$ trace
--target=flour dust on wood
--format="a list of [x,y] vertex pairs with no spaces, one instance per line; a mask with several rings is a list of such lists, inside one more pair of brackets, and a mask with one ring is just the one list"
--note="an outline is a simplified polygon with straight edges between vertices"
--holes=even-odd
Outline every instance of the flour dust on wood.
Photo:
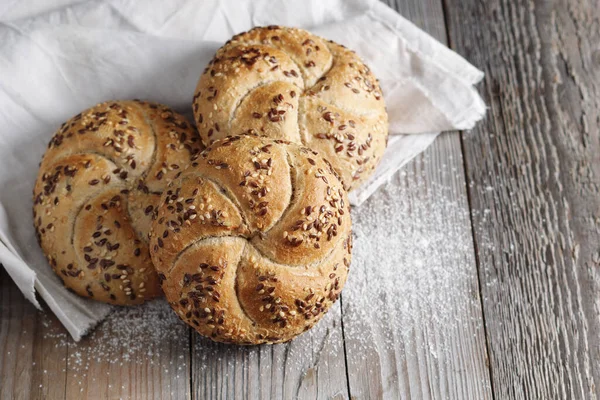
[[[342,295],[344,335],[350,376],[362,381],[357,387],[379,387],[385,393],[392,396],[426,396],[428,378],[438,382],[445,379],[456,380],[461,373],[469,374],[478,363],[471,358],[478,356],[465,351],[465,343],[480,342],[483,337],[480,302],[468,209],[465,201],[453,195],[457,188],[435,182],[416,164],[394,176],[393,181],[353,212],[354,248],[349,280]],[[457,169],[440,167],[441,182],[453,182],[462,172]]]

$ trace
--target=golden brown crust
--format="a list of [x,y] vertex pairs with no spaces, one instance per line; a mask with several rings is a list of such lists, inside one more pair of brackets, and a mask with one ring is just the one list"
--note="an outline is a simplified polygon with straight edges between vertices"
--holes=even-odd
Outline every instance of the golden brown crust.
[[235,36],[220,49],[199,79],[193,102],[195,117],[201,138],[206,145],[225,136],[249,133],[302,143],[315,149],[330,161],[343,180],[347,189],[352,190],[369,177],[381,159],[386,146],[388,134],[388,121],[383,98],[378,81],[355,53],[334,42],[324,40],[301,29],[271,26],[257,28]]
[[347,194],[332,167],[312,150],[290,142],[254,136],[237,136],[218,141],[205,150],[180,177],[173,181],[163,195],[150,235],[150,252],[168,301],[181,318],[202,334],[216,341],[243,344],[273,343],[287,341],[313,326],[336,300],[346,280],[351,254],[351,222]]
[[147,242],[152,215],[165,185],[191,162],[191,158],[199,153],[202,147],[197,133],[184,118],[163,105],[138,101],[113,101],[96,105],[66,122],[53,137],[42,160],[34,190],[34,224],[39,242],[52,267],[66,286],[77,294],[113,304],[137,304],[161,294],[158,277],[151,263]]

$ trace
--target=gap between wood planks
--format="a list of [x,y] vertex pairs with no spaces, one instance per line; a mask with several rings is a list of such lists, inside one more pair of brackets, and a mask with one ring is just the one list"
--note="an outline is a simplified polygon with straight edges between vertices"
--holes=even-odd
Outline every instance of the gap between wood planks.
[[[465,178],[465,183],[464,190],[466,194],[469,211],[469,218],[474,251],[475,261],[477,270],[480,305],[481,305],[483,327],[486,344],[486,355],[487,365],[489,372],[489,382],[490,382],[492,398],[495,399],[496,395],[494,388],[493,369],[492,363],[490,361],[490,340],[487,329],[486,319],[482,288],[485,283],[483,280],[483,275],[481,269],[481,261],[479,257],[478,244],[475,231],[475,225],[472,212],[473,208],[471,194],[468,187],[468,183],[471,178],[466,164],[464,136],[465,132],[461,130],[459,133],[463,163],[463,171]],[[448,47],[456,51],[452,42],[452,35],[450,34],[448,10],[448,0],[441,0],[446,38]]]

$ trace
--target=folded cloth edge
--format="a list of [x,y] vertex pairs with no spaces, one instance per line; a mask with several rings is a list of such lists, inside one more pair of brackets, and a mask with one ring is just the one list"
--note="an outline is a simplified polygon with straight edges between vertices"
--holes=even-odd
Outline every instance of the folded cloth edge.
[[[82,314],[86,315],[89,319],[78,326],[73,323],[71,318],[68,318],[64,311],[45,287],[41,280],[36,279],[35,289],[38,291],[49,307],[65,327],[75,341],[77,342],[106,317],[112,310],[113,306],[108,305],[95,316],[90,315],[77,303],[75,304]],[[58,317],[63,315],[63,318]]]
[[[38,310],[43,310],[35,295],[35,283],[38,275],[22,260],[16,255],[0,240],[0,262],[4,267],[8,274],[19,288],[23,294]],[[17,273],[17,270],[23,270],[21,274]]]
[[[468,84],[473,85],[481,81],[485,73],[473,65],[463,57],[429,34],[418,27],[413,23],[385,4],[380,1],[375,0],[369,13],[370,16],[386,26],[404,39],[408,47],[428,58],[456,77],[461,78]],[[434,60],[438,58],[442,58],[451,62],[441,65]],[[413,44],[420,44],[416,49]]]

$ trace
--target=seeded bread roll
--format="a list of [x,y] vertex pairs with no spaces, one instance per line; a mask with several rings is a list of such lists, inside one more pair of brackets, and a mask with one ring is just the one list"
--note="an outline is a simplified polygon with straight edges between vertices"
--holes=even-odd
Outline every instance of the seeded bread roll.
[[151,231],[150,252],[168,301],[181,318],[203,335],[220,342],[250,344],[284,342],[309,329],[319,320],[338,297],[345,283],[351,258],[351,219],[347,195],[332,167],[312,150],[290,142],[250,136],[237,136],[218,141],[201,153],[197,160],[179,178],[174,180],[163,196]]
[[54,135],[42,160],[33,194],[34,198],[33,214],[37,238],[50,264],[67,288],[80,295],[113,304],[137,304],[160,294],[159,280],[151,262],[147,243],[152,214],[168,181],[179,173],[201,149],[201,142],[194,128],[180,116],[166,106],[138,101],[113,101],[97,105],[79,114],[64,124]]
[[257,28],[235,36],[221,48],[200,77],[193,101],[194,113],[201,138],[206,145],[225,136],[249,133],[301,143],[316,150],[332,163],[348,190],[354,189],[370,176],[378,164],[386,147],[388,135],[388,119],[382,94],[378,81],[355,53],[338,44],[323,39],[300,29],[271,26]]

